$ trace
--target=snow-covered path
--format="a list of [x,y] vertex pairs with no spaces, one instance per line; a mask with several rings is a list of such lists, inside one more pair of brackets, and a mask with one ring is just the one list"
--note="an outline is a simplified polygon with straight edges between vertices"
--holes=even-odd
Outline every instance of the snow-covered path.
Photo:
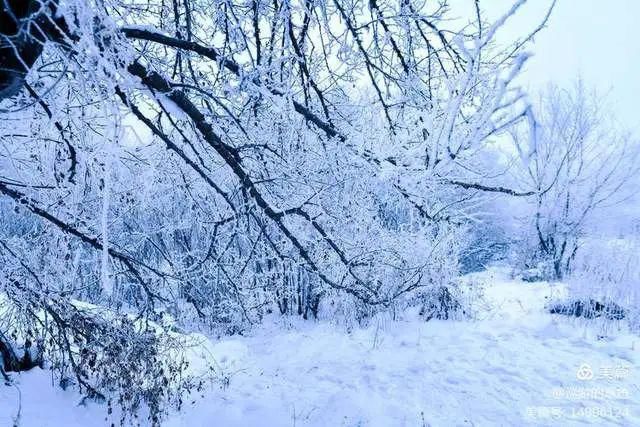
[[[166,420],[166,426],[392,426],[605,425],[640,426],[640,373],[637,368],[640,352],[640,338],[619,331],[602,338],[596,329],[566,318],[557,318],[544,312],[545,297],[562,290],[543,283],[531,284],[507,280],[498,269],[477,277],[491,284],[486,290],[486,307],[478,321],[378,321],[366,329],[356,329],[347,335],[343,328],[324,323],[296,323],[283,331],[283,320],[260,327],[248,337],[228,339],[206,346],[218,364],[218,375],[229,380],[225,387],[214,386]],[[56,416],[38,417],[38,400],[26,395],[45,374],[28,372],[21,380],[23,387],[22,426],[70,426],[70,419],[78,418],[78,425],[97,425],[104,417],[101,406],[74,407],[77,397],[55,390]],[[0,408],[13,408],[15,390],[0,387]],[[4,409],[0,413],[0,425],[6,413]],[[52,399],[48,391],[42,401]],[[85,423],[92,412],[92,424]]]

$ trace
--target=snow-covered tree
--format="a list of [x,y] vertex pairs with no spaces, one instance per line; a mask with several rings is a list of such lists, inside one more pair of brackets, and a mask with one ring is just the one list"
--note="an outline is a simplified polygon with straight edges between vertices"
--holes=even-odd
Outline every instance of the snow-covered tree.
[[[529,244],[522,246],[526,261],[532,267],[539,262],[547,265],[548,272],[555,278],[561,278],[568,272],[585,235],[598,211],[610,211],[630,196],[638,169],[639,146],[629,135],[620,133],[607,117],[602,97],[586,89],[581,81],[571,89],[562,89],[552,85],[542,94],[536,114],[535,137],[524,136],[515,131],[513,135],[522,165],[521,179],[537,192],[531,199],[530,214],[527,220],[530,226]],[[533,147],[529,141],[534,141]]]
[[[109,0],[3,0],[0,54],[6,67],[0,75],[2,231],[0,289],[22,316],[14,322],[17,340],[62,337],[43,348],[50,354],[58,352],[85,389],[120,385],[107,371],[89,373],[81,368],[95,353],[108,354],[108,347],[83,351],[85,341],[107,346],[115,339],[129,349],[118,354],[135,354],[140,343],[150,344],[155,355],[170,345],[141,319],[160,321],[167,313],[184,324],[236,333],[272,311],[312,316],[348,301],[364,313],[422,303],[456,276],[459,250],[465,243],[465,224],[474,217],[477,194],[532,195],[533,189],[510,188],[495,178],[489,140],[532,113],[513,81],[528,57],[521,49],[530,35],[504,51],[492,47],[497,32],[525,1],[520,0],[494,23],[485,22],[479,9],[476,22],[455,25],[446,2],[386,1],[230,1],[184,0],[140,2]],[[110,314],[94,318],[78,300],[108,309]],[[132,366],[142,375],[157,378],[156,365]],[[48,312],[57,321],[35,327]]]

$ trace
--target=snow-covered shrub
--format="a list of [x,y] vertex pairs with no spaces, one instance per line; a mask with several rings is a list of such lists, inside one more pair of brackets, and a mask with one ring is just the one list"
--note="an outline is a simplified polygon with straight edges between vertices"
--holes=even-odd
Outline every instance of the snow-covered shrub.
[[517,262],[512,272],[512,277],[517,278],[526,282],[531,282],[552,281],[557,279],[551,260],[540,260],[533,266],[531,266],[534,260],[539,259],[525,254],[516,257],[519,259],[525,261],[521,264]]
[[467,243],[461,252],[459,261],[460,267],[460,273],[464,274],[482,271],[493,263],[504,260],[508,255],[510,247],[510,238],[506,235],[505,230],[500,227],[499,220],[495,218],[487,218],[483,221],[470,227],[469,235],[467,239]]
[[[597,301],[603,306],[602,310],[605,315],[609,306],[613,307],[614,315],[607,317],[621,317],[614,314],[623,311],[634,329],[639,330],[640,326],[637,322],[640,303],[640,238],[632,236],[622,239],[607,239],[599,238],[585,239],[577,252],[571,275],[567,278],[570,298],[581,301]],[[619,305],[621,310],[615,309]]]
[[[341,292],[327,288],[321,295],[319,301],[319,318],[337,320],[350,326],[355,325],[365,326],[375,314],[385,313],[394,318],[401,317],[408,308],[414,307],[422,310],[427,320],[433,317],[440,318],[455,318],[454,312],[462,311],[464,305],[458,301],[461,296],[459,287],[455,280],[459,274],[458,257],[461,242],[464,238],[463,229],[452,230],[445,226],[440,229],[440,235],[435,234],[430,247],[419,247],[416,241],[410,247],[420,268],[415,270],[413,283],[409,286],[399,289],[388,289],[379,302],[366,300],[354,295],[346,296]],[[393,280],[392,274],[388,280]]]
[[596,321],[604,334],[613,327],[619,327],[621,320],[636,332],[640,331],[639,314],[640,295],[638,291],[640,283],[640,264],[638,238],[633,236],[622,239],[600,238],[584,239],[577,252],[571,273],[566,278],[568,295],[561,300],[551,302],[548,306],[548,312]]
[[451,286],[439,286],[423,293],[421,297],[424,301],[420,309],[420,315],[427,321],[432,319],[445,320],[452,319],[461,314],[463,310],[457,294],[456,289]]
[[[23,286],[15,285],[7,289],[14,294],[11,302],[5,301],[0,319],[0,325],[7,330],[0,335],[0,341],[12,343],[15,354],[30,355],[31,360],[51,369],[63,389],[73,385],[87,398],[107,403],[109,411],[119,409],[121,425],[126,425],[132,422],[134,416],[146,416],[152,425],[158,425],[166,406],[179,404],[181,395],[195,386],[191,379],[184,375],[185,365],[180,350],[183,344],[178,336],[172,335],[155,324],[126,315],[117,315],[98,307],[76,302],[69,302],[56,296],[41,300]],[[32,365],[19,367],[15,370],[31,369]],[[5,335],[11,337],[11,341],[4,340]],[[10,371],[11,366],[5,366],[5,371]]]
[[555,303],[549,307],[549,312],[553,314],[560,314],[568,316],[581,317],[586,319],[590,319],[602,317],[609,320],[622,320],[625,316],[625,310],[613,301],[604,300],[604,302],[597,301],[593,299],[587,299],[585,300],[577,300]]

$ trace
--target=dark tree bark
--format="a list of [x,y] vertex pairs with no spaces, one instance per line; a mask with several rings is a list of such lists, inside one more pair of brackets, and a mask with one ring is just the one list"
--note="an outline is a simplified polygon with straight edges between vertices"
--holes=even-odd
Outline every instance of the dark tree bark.
[[60,37],[59,28],[65,28],[64,21],[60,19],[51,19],[55,14],[57,4],[55,0],[0,0],[0,100],[13,96],[19,92],[24,84],[26,76],[42,52],[44,44],[48,39]]
[[9,341],[4,334],[0,330],[0,354],[1,360],[0,367],[0,371],[6,380],[7,378],[5,372],[10,372],[19,370],[19,360],[16,354]]
[[27,371],[37,366],[41,366],[42,362],[41,355],[38,348],[35,357],[33,357],[31,352],[32,342],[27,339],[24,345],[22,357],[19,357],[12,345],[10,341],[3,332],[0,331],[0,373],[7,381],[9,378],[6,373],[11,372]]

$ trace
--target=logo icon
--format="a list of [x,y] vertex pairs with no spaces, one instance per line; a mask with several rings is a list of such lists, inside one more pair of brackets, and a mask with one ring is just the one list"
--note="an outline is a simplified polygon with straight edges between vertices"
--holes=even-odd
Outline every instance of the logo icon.
[[592,369],[590,365],[586,363],[582,363],[579,367],[576,374],[577,379],[583,381],[589,380],[593,379],[594,374]]

